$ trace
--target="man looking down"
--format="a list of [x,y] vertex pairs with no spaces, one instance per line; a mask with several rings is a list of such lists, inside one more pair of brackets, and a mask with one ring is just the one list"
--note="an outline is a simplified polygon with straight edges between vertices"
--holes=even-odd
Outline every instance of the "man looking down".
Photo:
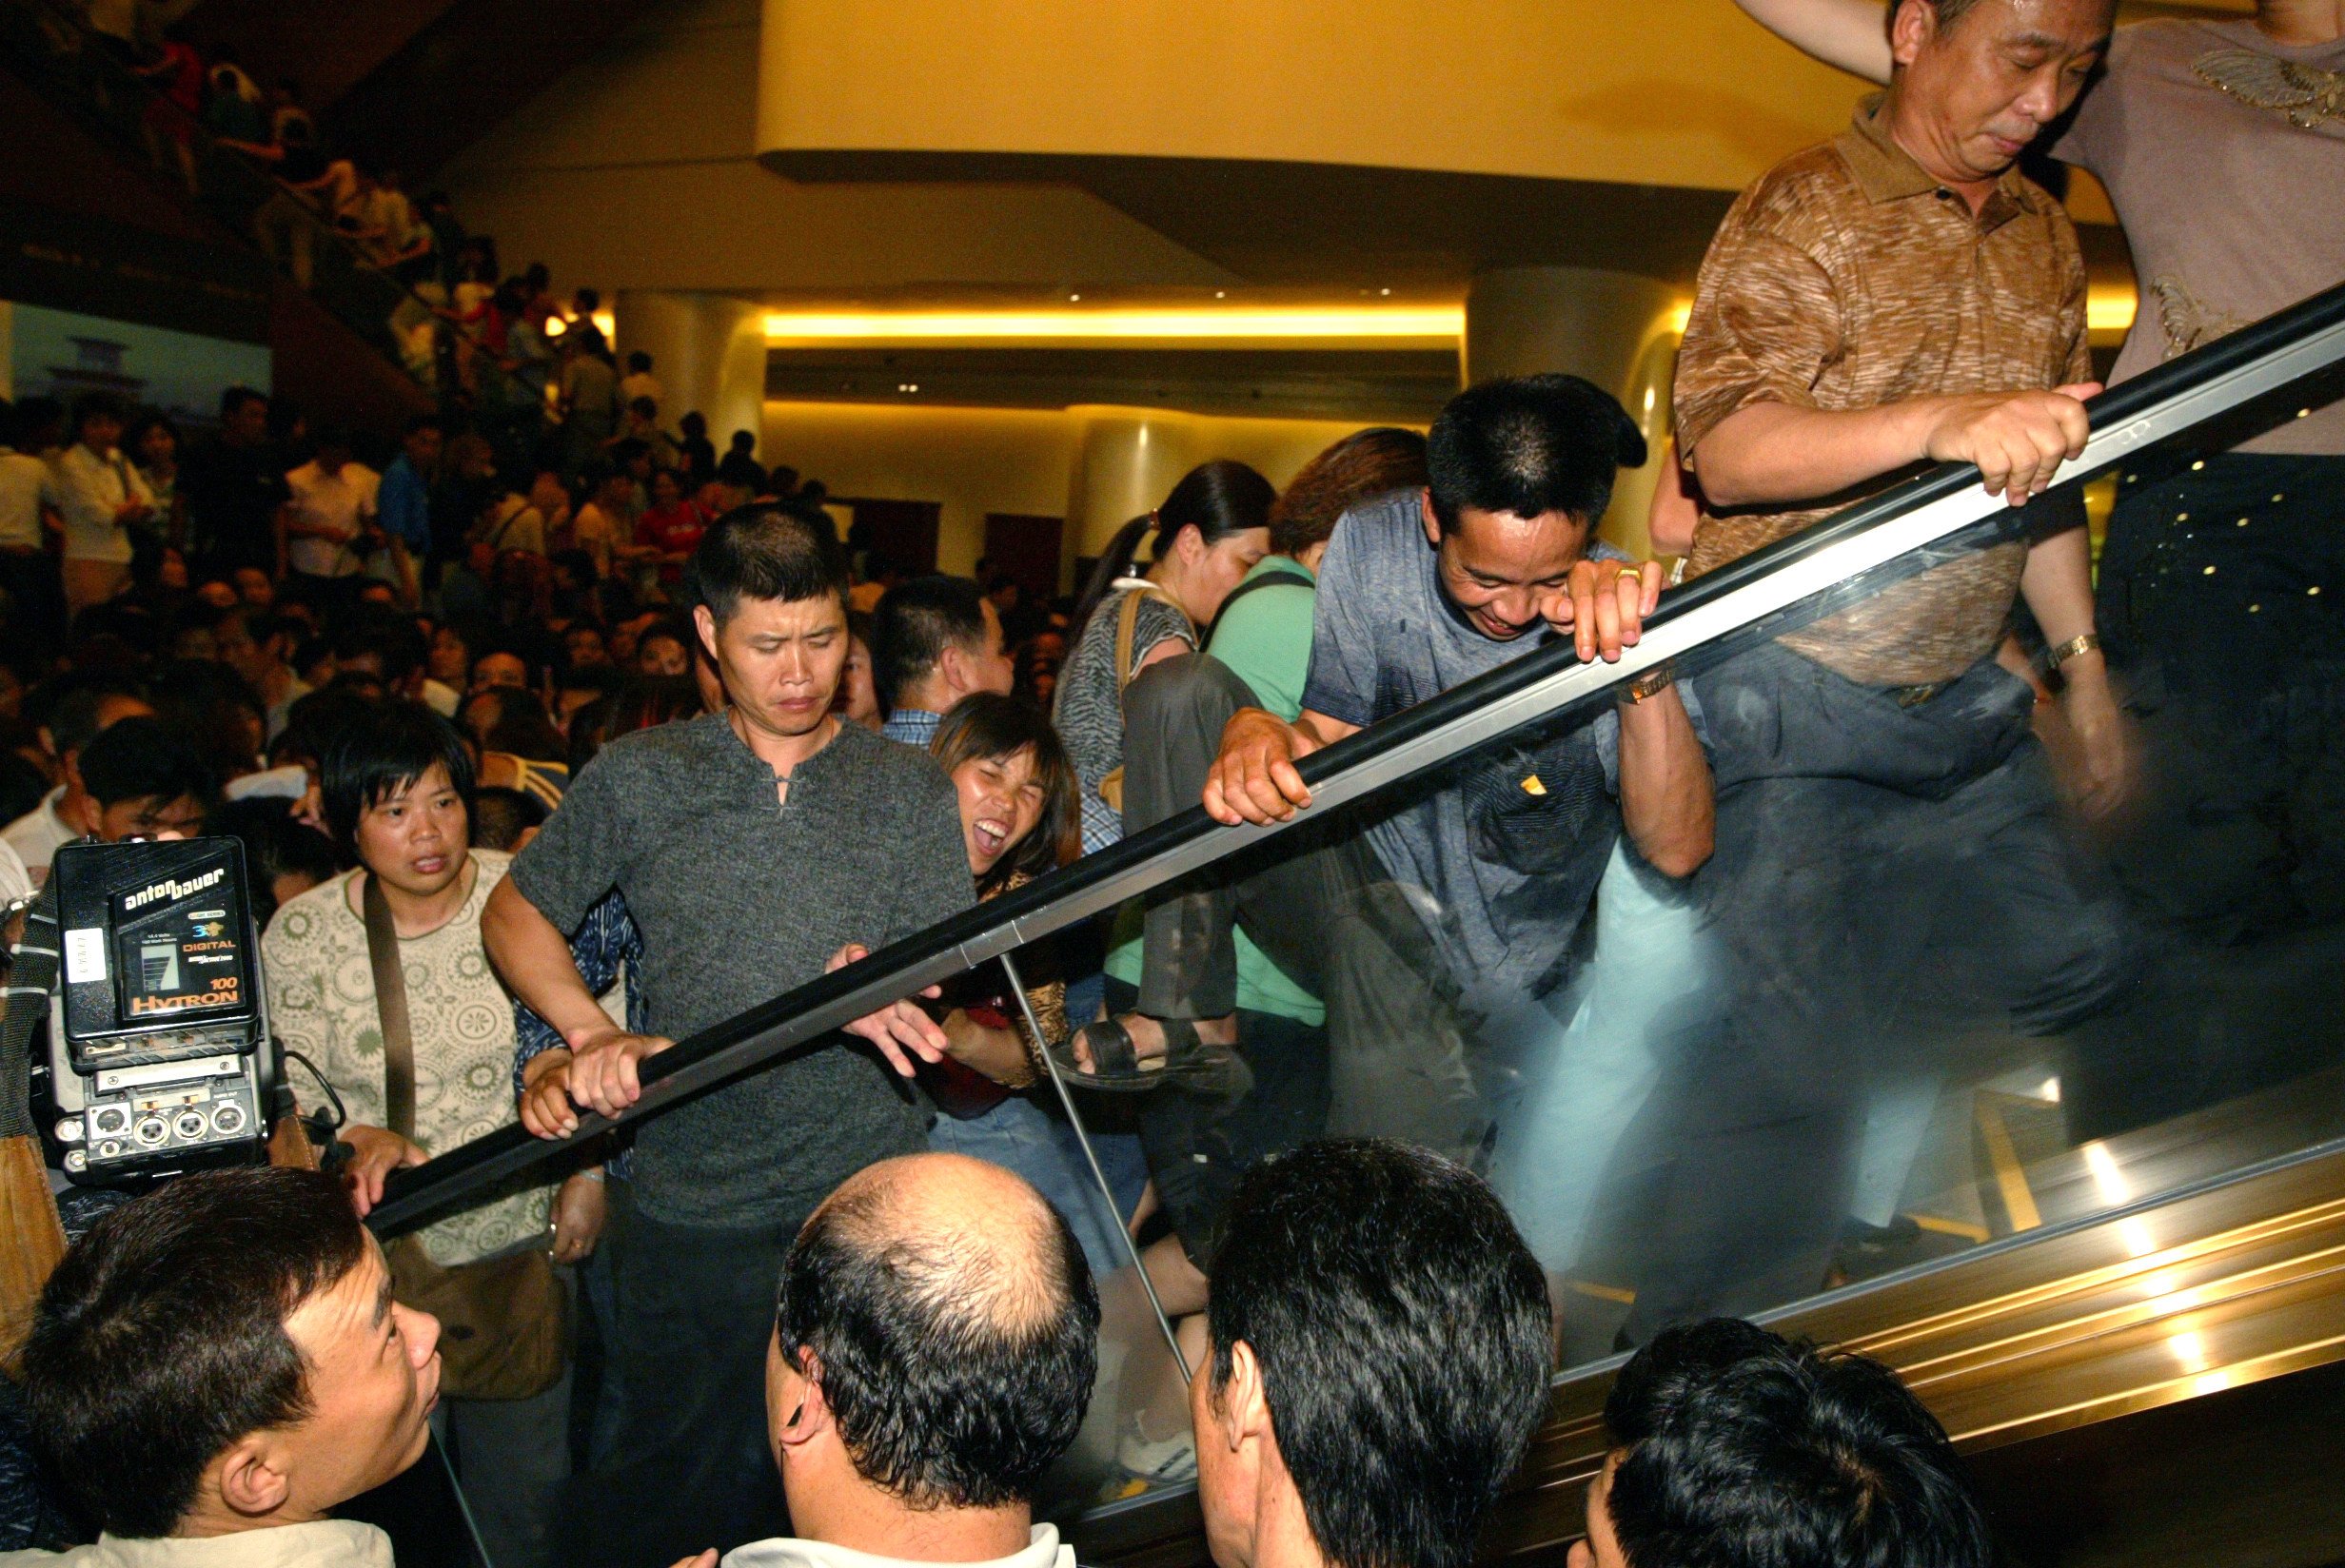
[[[1744,655],[1694,683],[1709,719],[1718,790],[1719,853],[1695,890],[1724,951],[1715,1029],[1687,1062],[1666,1225],[1649,1241],[1630,1332],[1638,1338],[1677,1318],[1768,1308],[1818,1287],[1852,1197],[1855,1144],[1869,1093],[1943,1070],[1915,1047],[1924,1031],[1974,1024],[2052,1034],[2102,1008],[2122,981],[2124,932],[2111,903],[2086,892],[2062,832],[2044,754],[2029,734],[2037,691],[1997,658],[2017,601],[2024,598],[2066,688],[2059,708],[2079,740],[2080,806],[2104,811],[2124,790],[2125,755],[2094,621],[2082,509],[2066,494],[2029,508],[2008,532]],[[1902,0],[1891,22],[1897,78],[1837,139],[1786,159],[1736,200],[1705,262],[1675,382],[1678,443],[1705,497],[1689,570],[1711,571],[1933,460],[1977,463],[1988,491],[2024,507],[2087,442],[2086,275],[2072,225],[2058,204],[2014,167],[2020,150],[2067,109],[2100,57],[2111,27],[2111,0]],[[1868,1149],[1901,1186],[1905,1159]]]
[[[1574,941],[1619,845],[1665,880],[1690,875],[1711,853],[1710,769],[1687,707],[1664,669],[1638,676],[1604,713],[1537,727],[1472,756],[1401,806],[1364,818],[1380,885],[1329,899],[1330,948],[1345,957],[1320,983],[1330,1009],[1336,1128],[1403,1137],[1466,1159],[1480,1159],[1506,1084],[1549,1071],[1611,1073],[1564,1045],[1581,990]],[[1660,598],[1661,567],[1632,562],[1593,539],[1620,465],[1644,461],[1645,441],[1613,398],[1576,377],[1546,375],[1484,382],[1451,400],[1429,435],[1427,486],[1357,505],[1337,524],[1319,571],[1308,673],[1297,720],[1246,707],[1228,721],[1202,799],[1223,823],[1282,821],[1311,801],[1294,764],[1310,754],[1522,657],[1551,637],[1570,637],[1582,659],[1618,660]]]
[[1033,1522],[1033,1499],[1045,1471],[1076,1438],[1095,1377],[1100,1304],[1079,1245],[1060,1214],[1022,1179],[998,1166],[956,1155],[930,1154],[880,1163],[849,1179],[806,1223],[782,1267],[763,1380],[770,1437],[797,1537],[750,1542],[724,1556],[725,1568],[874,1568],[882,1563],[994,1564],[1005,1568],[1074,1568],[1074,1555],[1052,1525]]
[[[954,787],[932,758],[832,717],[832,701],[848,651],[844,572],[833,542],[805,521],[767,505],[721,518],[696,552],[698,634],[724,682],[726,710],[622,735],[597,754],[487,904],[482,929],[491,959],[516,993],[568,1042],[528,1062],[522,1119],[540,1136],[562,1137],[579,1126],[578,1107],[613,1116],[640,1097],[640,1063],[685,1035],[779,996],[841,962],[953,915],[975,899]],[[600,1496],[625,1501],[602,1508],[579,1552],[630,1568],[772,1533],[781,1504],[754,1393],[771,1323],[771,1284],[801,1222],[841,1181],[874,1162],[925,1147],[925,1111],[908,1084],[914,1058],[938,1059],[945,1036],[917,1007],[899,1003],[848,1027],[858,1037],[794,1056],[646,1119],[637,1131],[632,1180],[614,1190],[617,1298],[611,1343],[626,1396]],[[652,1034],[631,1033],[612,1022],[580,975],[566,937],[615,887],[642,935],[641,991]]]

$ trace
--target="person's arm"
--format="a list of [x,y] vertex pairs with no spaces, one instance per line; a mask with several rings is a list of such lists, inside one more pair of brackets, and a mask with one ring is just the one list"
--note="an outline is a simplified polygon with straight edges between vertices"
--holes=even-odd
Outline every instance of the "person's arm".
[[[2061,710],[2078,742],[2077,805],[2088,817],[2103,817],[2124,800],[2129,781],[2129,748],[2104,655],[2098,646],[2067,654],[2057,668],[2062,684]],[[2020,592],[2051,649],[2071,648],[2077,639],[2096,634],[2087,530],[2080,522],[2032,542],[2022,576]]]
[[1362,727],[1306,709],[1292,725],[1264,709],[1241,708],[1225,726],[1219,751],[1206,780],[1202,803],[1210,815],[1228,826],[1247,822],[1262,825],[1285,820],[1310,804],[1311,796],[1295,765],[1301,758],[1359,732]]
[[2060,462],[2080,457],[2090,434],[2082,401],[2100,390],[2096,382],[2046,390],[1926,397],[1859,410],[1832,411],[1765,401],[1750,402],[1719,421],[1694,448],[1693,465],[1705,494],[1716,507],[1742,507],[1805,502],[1835,495],[1921,461],[1975,462],[1986,489],[2019,507],[2050,486]]
[[491,962],[513,994],[563,1037],[565,1048],[540,1052],[524,1067],[521,1120],[534,1135],[549,1138],[568,1137],[579,1126],[577,1101],[606,1116],[615,1115],[640,1096],[639,1061],[674,1044],[665,1037],[632,1034],[611,1020],[580,972],[567,937],[507,877],[493,890],[482,914],[483,941]]
[[1691,491],[1686,487],[1685,471],[1673,437],[1666,449],[1648,511],[1648,543],[1655,555],[1681,557],[1690,554],[1701,513]]
[[1624,829],[1644,858],[1662,873],[1678,879],[1691,875],[1711,854],[1714,837],[1714,804],[1711,774],[1705,751],[1674,685],[1619,706],[1619,794]]
[[1877,85],[1888,84],[1893,64],[1882,7],[1872,0],[1734,0],[1737,5],[1757,23],[1810,57]]
[[997,1083],[1015,1088],[1026,1088],[1035,1080],[1021,1030],[1017,1027],[1001,1028],[976,1022],[964,1009],[954,1009],[943,1021],[942,1028],[948,1042],[947,1052],[954,1060]]

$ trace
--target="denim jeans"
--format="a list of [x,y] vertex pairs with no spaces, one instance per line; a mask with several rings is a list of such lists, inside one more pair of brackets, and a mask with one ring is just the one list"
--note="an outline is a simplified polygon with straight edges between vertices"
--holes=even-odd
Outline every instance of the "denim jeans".
[[1720,946],[1719,978],[1675,1060],[1665,1148],[1675,1156],[1655,1232],[1644,1240],[1630,1337],[1643,1338],[1673,1320],[1776,1307],[1818,1289],[1851,1200],[1863,1122],[1876,1088],[1930,1071],[1956,1032],[1983,1027],[2048,1036],[2106,1009],[2132,984],[2140,951],[2115,891],[2090,873],[2060,823],[2048,766],[2029,729],[2033,689],[1987,659],[1924,702],[1901,704],[1895,692],[1857,685],[1782,647],[1767,643],[1700,679],[1717,778],[1717,852],[1694,881],[1694,895]]
[[1697,999],[1713,959],[1686,888],[1645,866],[1625,840],[1616,846],[1596,894],[1596,941],[1583,984],[1553,997],[1567,1023],[1549,1011],[1543,1048],[1523,1055],[1524,1093],[1499,1127],[1491,1178],[1529,1247],[1550,1272],[1565,1273],[1580,1255],[1602,1182],[1622,1139],[1654,1088],[1671,1018]]
[[786,1509],[767,1438],[763,1396],[765,1353],[773,1329],[777,1281],[800,1221],[749,1230],[678,1225],[651,1217],[635,1202],[631,1184],[612,1183],[612,1254],[615,1304],[608,1352],[623,1386],[616,1432],[596,1473],[574,1483],[560,1543],[562,1562],[592,1568],[640,1568],[787,1532]]

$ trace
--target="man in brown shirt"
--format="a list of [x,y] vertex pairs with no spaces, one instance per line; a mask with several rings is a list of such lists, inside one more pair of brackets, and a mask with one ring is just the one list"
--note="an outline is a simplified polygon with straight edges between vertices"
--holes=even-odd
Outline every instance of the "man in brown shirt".
[[1916,1038],[1943,1024],[2059,1030],[2103,1007],[2120,985],[2130,952],[2123,920],[2075,878],[2042,755],[2029,734],[2034,688],[1996,661],[2016,599],[2023,595],[2068,677],[2065,702],[2082,746],[2087,804],[2105,805],[2122,788],[2122,746],[2094,629],[2086,536],[2071,492],[2031,504],[2086,442],[2085,275],[2072,226],[2055,200],[2012,167],[2021,149],[2067,108],[2106,46],[2112,0],[1901,0],[1892,21],[1897,77],[1840,138],[1788,158],[1738,198],[1706,256],[1676,377],[1677,442],[1705,497],[1689,566],[1696,576],[1768,543],[1934,460],[1976,462],[1989,490],[2028,510],[2007,533],[1738,657],[1696,683],[1712,728],[1718,849],[1695,889],[1724,952],[1708,1037],[1689,1051],[1666,1225],[1648,1251],[1630,1332],[1640,1335],[1680,1316],[1759,1311],[1817,1288],[1848,1205],[1864,1106],[1879,1086],[1932,1080],[1942,1069]]

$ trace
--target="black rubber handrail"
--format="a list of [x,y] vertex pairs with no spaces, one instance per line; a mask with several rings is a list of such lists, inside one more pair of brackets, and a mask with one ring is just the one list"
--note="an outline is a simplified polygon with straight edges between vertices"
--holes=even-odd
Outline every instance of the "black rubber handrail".
[[[1194,808],[1098,853],[700,1031],[640,1064],[643,1097],[618,1119],[585,1115],[570,1140],[538,1140],[515,1124],[393,1176],[369,1222],[383,1235],[396,1234],[611,1127],[637,1120],[681,1097],[793,1054],[836,1043],[838,1025],[1095,912],[1103,889],[1118,903],[1250,848],[1284,828],[1224,827]],[[2345,363],[2345,284],[2098,396],[2090,403],[2099,455],[2063,471],[2060,485],[2078,484],[2141,447],[2173,438],[2175,430],[2155,430],[2153,417],[2214,387],[2246,379],[2268,362],[2286,366],[2290,382],[2319,367]],[[1969,464],[1940,464],[1667,594],[1646,625],[1647,637],[1844,543],[1980,489],[1978,470]],[[1570,639],[1560,638],[1303,759],[1298,770],[1314,789],[1330,786],[1487,708],[1519,696],[1581,665]],[[1592,687],[1539,715],[1549,717],[1601,697],[1647,667],[1625,663]],[[2253,400],[2246,392],[2192,419],[2192,426]],[[1774,616],[1760,623],[1768,636],[1804,617]],[[2326,337],[2316,359],[2298,364],[2304,343]],[[1982,520],[2001,505],[1979,493]],[[1219,846],[1201,855],[1192,852],[1218,835]],[[1133,880],[1152,867],[1163,867],[1161,876]]]

